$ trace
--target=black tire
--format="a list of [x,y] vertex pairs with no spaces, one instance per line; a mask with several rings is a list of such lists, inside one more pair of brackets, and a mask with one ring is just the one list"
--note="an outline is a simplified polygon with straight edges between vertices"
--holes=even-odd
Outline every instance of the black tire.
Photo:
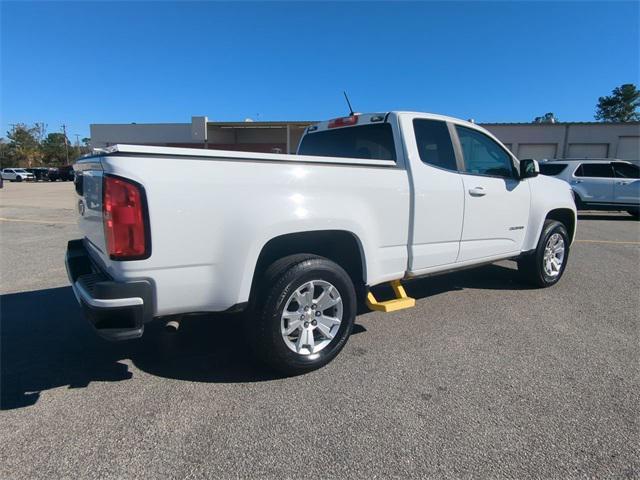
[[22,182],[23,180],[21,176],[17,176],[16,179],[17,182]]
[[[565,226],[560,222],[553,220],[545,220],[543,227],[535,252],[521,257],[518,261],[518,269],[521,276],[524,281],[534,286],[542,288],[550,287],[558,282],[562,276],[566,267],[569,258],[570,248],[570,240]],[[545,248],[550,237],[556,233],[560,235],[564,242],[564,257],[558,274],[554,276],[550,276],[545,272],[544,263]]]
[[630,215],[636,219],[639,219],[640,217],[640,209],[630,209],[626,211],[630,214]]
[[[326,258],[308,254],[300,254],[286,257],[277,261],[268,268],[262,279],[257,301],[252,309],[254,314],[247,318],[254,353],[260,364],[266,364],[275,370],[286,375],[296,375],[320,368],[330,362],[342,349],[346,343],[351,332],[357,311],[357,304],[354,286],[350,277],[340,266]],[[318,352],[311,355],[294,352],[286,344],[281,331],[282,314],[291,295],[302,286],[312,280],[319,280],[330,283],[338,292],[342,301],[342,320],[332,340]]]

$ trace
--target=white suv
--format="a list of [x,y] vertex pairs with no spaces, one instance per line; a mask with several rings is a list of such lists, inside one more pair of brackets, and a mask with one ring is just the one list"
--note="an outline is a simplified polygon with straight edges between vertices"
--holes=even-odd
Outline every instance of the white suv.
[[636,165],[626,161],[607,159],[595,159],[585,160],[564,159],[562,160],[552,160],[540,163],[540,172],[566,181],[571,185],[574,195],[576,205],[579,210],[615,210],[626,211],[637,218],[640,210],[640,168]]
[[21,168],[6,168],[2,170],[1,176],[3,180],[16,181],[20,182],[24,180],[25,181],[31,181],[35,180],[35,176],[31,173]]

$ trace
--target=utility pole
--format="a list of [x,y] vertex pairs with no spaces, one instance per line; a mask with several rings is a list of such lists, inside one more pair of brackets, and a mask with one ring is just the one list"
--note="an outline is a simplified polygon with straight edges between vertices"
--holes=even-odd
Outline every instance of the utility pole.
[[66,165],[70,164],[69,163],[68,143],[67,138],[66,129],[66,125],[64,124],[62,124],[63,133],[64,137],[65,149],[66,161]]

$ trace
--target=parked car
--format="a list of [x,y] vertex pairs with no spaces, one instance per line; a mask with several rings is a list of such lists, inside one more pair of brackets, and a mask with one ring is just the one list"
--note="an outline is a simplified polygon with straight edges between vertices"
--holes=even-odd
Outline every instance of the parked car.
[[62,166],[58,168],[59,179],[62,181],[73,181],[74,179],[74,173],[73,166],[71,165],[65,165],[67,166]]
[[561,179],[569,183],[574,194],[576,205],[579,210],[592,210],[625,211],[638,219],[640,210],[640,168],[636,165],[627,161],[607,159],[562,159],[540,163],[540,173]]
[[[76,162],[79,223],[84,238],[68,242],[66,261],[70,282],[86,316],[102,336],[116,341],[141,337],[146,323],[156,317],[174,317],[191,312],[215,312],[248,309],[246,331],[258,359],[288,374],[305,372],[330,362],[345,345],[355,320],[358,291],[371,309],[388,312],[416,305],[399,283],[404,279],[436,274],[506,259],[516,260],[522,277],[539,288],[556,285],[565,270],[576,228],[576,210],[570,187],[563,181],[540,175],[536,160],[519,160],[489,132],[475,124],[444,116],[407,112],[359,114],[308,126],[295,155],[127,145],[118,145]],[[395,298],[383,301],[368,288],[391,282]]]
[[60,179],[60,175],[59,170],[58,168],[53,167],[48,169],[47,176],[48,181],[52,182],[56,181]]
[[2,170],[1,176],[4,180],[8,180],[12,182],[17,181],[17,182],[28,181],[34,181],[35,177],[33,174],[22,168],[6,168]]
[[26,168],[28,169],[24,169],[33,174],[36,181],[43,181],[48,180],[48,168],[38,167],[34,168]]

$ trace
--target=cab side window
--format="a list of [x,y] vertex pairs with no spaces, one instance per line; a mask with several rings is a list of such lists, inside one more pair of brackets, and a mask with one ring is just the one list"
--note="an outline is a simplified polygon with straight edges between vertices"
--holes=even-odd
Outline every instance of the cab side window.
[[458,171],[456,160],[451,139],[448,128],[445,122],[435,120],[419,119],[414,119],[413,123],[417,146],[421,161],[429,165],[448,170]]
[[465,172],[470,174],[511,178],[516,178],[516,173],[511,158],[503,148],[499,144],[489,137],[478,131],[457,125],[456,128],[464,156]]

